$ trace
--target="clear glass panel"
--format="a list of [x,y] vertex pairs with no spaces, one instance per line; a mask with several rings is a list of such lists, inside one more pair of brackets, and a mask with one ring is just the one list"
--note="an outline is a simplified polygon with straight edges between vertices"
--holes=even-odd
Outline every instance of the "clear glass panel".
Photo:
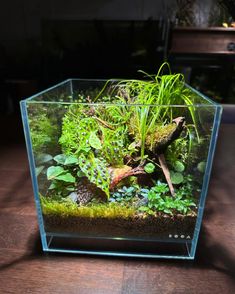
[[[172,104],[164,105],[164,96],[159,106],[159,92],[155,93],[154,87],[144,93],[143,98],[135,99],[136,89],[127,88],[115,81],[87,81],[76,80],[63,83],[30,99],[21,102],[21,107],[40,226],[43,248],[48,251],[63,251],[99,254],[181,258],[193,259],[200,228],[221,112],[222,108],[189,87],[184,93],[186,97],[171,97]],[[142,101],[149,101],[144,105]]]
[[39,102],[43,102],[45,101],[55,103],[69,102],[73,101],[72,96],[72,82],[71,80],[67,80],[65,81],[60,83],[52,87],[33,96],[25,100],[30,101],[35,103]]

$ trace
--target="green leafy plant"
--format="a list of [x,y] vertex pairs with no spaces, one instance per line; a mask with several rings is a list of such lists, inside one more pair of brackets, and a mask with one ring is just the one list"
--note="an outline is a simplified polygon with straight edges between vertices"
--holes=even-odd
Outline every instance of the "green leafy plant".
[[76,180],[74,176],[66,169],[65,169],[61,166],[50,166],[47,170],[47,179],[52,182],[51,183],[48,189],[49,191],[53,191],[60,195],[64,197],[68,195],[71,192],[75,190],[75,186]]
[[175,171],[179,172],[183,172],[185,170],[185,166],[184,165],[181,161],[178,160],[174,162],[174,167]]
[[[78,97],[79,103],[66,106],[66,112],[63,118],[61,134],[59,141],[62,153],[54,157],[55,164],[49,167],[47,171],[48,180],[52,181],[51,188],[57,190],[63,185],[69,189],[82,182],[82,178],[93,184],[106,194],[107,198],[119,203],[135,202],[139,205],[138,200],[147,199],[148,205],[143,205],[142,209],[147,209],[155,213],[155,209],[167,213],[174,211],[173,204],[180,196],[176,193],[175,199],[169,200],[169,190],[167,184],[160,182],[152,188],[142,188],[124,187],[114,190],[121,184],[130,185],[127,181],[132,176],[137,181],[137,176],[149,175],[149,184],[150,186],[160,167],[170,188],[170,193],[174,198],[174,188],[172,184],[177,185],[176,192],[183,187],[187,168],[187,160],[192,149],[193,142],[199,139],[199,123],[196,110],[190,96],[190,92],[185,86],[183,76],[179,74],[171,74],[168,63],[164,63],[156,75],[147,75],[148,80],[126,80],[115,83],[108,81],[100,92],[94,91],[92,98],[83,91]],[[183,111],[188,121],[184,128],[185,118],[180,117]],[[173,136],[178,125],[180,125],[176,139]],[[182,108],[168,106],[177,104],[186,106]],[[169,74],[163,74],[164,69],[167,69]],[[157,145],[164,146],[164,148],[157,148]],[[168,163],[170,167],[170,180],[169,175]],[[164,159],[166,147],[166,160]],[[104,101],[109,103],[104,105]]]
[[59,154],[54,157],[54,159],[58,164],[65,165],[69,166],[70,165],[78,164],[79,162],[78,158],[72,155]]
[[149,162],[150,163],[147,163],[144,167],[145,172],[150,174],[154,172],[155,168],[155,165],[153,163]]
[[[66,114],[63,120],[62,130],[62,134],[60,138],[60,143],[66,156],[70,155],[75,157],[75,161],[78,160],[78,165],[84,176],[88,178],[90,182],[95,184],[99,188],[104,191],[109,199],[109,193],[110,175],[108,169],[108,165],[117,166],[123,166],[123,159],[126,153],[126,147],[127,142],[126,133],[126,128],[123,126],[110,127],[110,123],[97,116],[98,114],[95,110],[80,106],[76,107],[73,104]],[[97,115],[89,116],[89,111]],[[58,162],[63,164],[65,162]]]
[[179,172],[171,171],[170,174],[171,179],[172,183],[177,185],[183,182],[183,178],[184,180],[183,174]]
[[43,107],[41,107],[37,105],[37,108],[34,108],[34,107],[30,105],[29,114],[29,122],[30,130],[32,145],[34,152],[37,156],[46,152],[50,152],[57,145],[58,137],[58,127],[57,123],[54,119],[53,115],[48,115],[48,110]]
[[76,174],[80,169],[78,165],[78,160],[75,156],[62,154],[58,154],[60,155],[56,155],[53,159],[55,163],[56,162],[57,165],[53,165],[48,167],[46,172],[47,178],[51,183],[48,189],[50,194],[57,192],[56,193],[64,197],[68,195],[69,192],[75,191],[76,187],[76,181],[77,183]]
[[[145,205],[139,207],[139,211],[140,211],[149,215],[156,215],[157,212],[164,212],[162,213],[173,215],[173,212],[178,212],[184,214],[186,214],[191,211],[192,207],[195,207],[196,205],[192,198],[187,193],[187,189],[182,189],[184,190],[179,189],[176,194],[174,198],[169,196],[168,197],[169,190],[168,186],[164,183],[158,182],[156,186],[152,187],[149,191],[148,189],[142,194],[147,200]],[[183,195],[187,194],[187,198],[183,199]]]
[[182,183],[184,179],[184,177],[183,173],[185,169],[185,165],[181,161],[177,160],[173,163],[173,170],[170,171],[170,175],[172,183],[177,185]]
[[[198,140],[200,140],[198,129],[198,121],[195,108],[190,98],[190,91],[184,86],[184,79],[182,74],[172,74],[168,63],[164,63],[160,68],[156,76],[146,75],[151,79],[147,81],[135,80],[128,80],[119,82],[117,87],[121,89],[120,102],[125,101],[130,104],[137,104],[133,109],[133,114],[131,117],[131,122],[129,131],[134,135],[137,142],[140,141],[141,155],[142,161],[144,157],[146,145],[145,142],[148,135],[154,134],[153,130],[156,123],[161,123],[165,121],[171,122],[174,116],[174,112],[176,108],[166,106],[171,105],[183,104],[188,106],[187,109],[190,114]],[[162,71],[166,66],[171,74],[162,75]]]
[[109,193],[110,175],[107,168],[106,163],[107,162],[100,160],[102,159],[97,158],[92,154],[91,154],[87,157],[83,154],[81,154],[79,158],[79,165],[81,169],[81,170],[84,174],[89,180],[89,181],[93,183],[103,191],[104,191],[108,198],[109,198]]
[[65,170],[63,167],[59,166],[52,166],[48,168],[47,172],[47,176],[48,180],[55,180],[62,181],[70,183],[75,183],[75,179],[72,175],[72,174]]
[[122,204],[130,203],[131,205],[131,202],[136,195],[136,187],[134,186],[129,187],[123,186],[116,191],[111,194],[110,200],[111,202],[115,202],[124,203]]

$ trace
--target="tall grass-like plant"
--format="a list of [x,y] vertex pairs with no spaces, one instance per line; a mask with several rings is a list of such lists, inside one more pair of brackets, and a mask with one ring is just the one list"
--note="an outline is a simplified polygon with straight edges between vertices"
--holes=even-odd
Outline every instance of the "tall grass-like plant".
[[[141,149],[141,157],[143,160],[145,153],[145,143],[147,135],[151,133],[157,123],[171,122],[178,105],[185,105],[189,111],[198,141],[200,141],[200,138],[197,125],[197,121],[196,110],[190,98],[190,91],[185,86],[183,74],[171,74],[170,68],[168,63],[163,63],[156,76],[147,74],[143,72],[149,79],[148,81],[138,80],[125,80],[118,83],[117,87],[121,89],[119,99],[123,103],[124,99],[126,104],[136,104],[133,108],[133,116],[132,123],[135,127],[135,131],[140,141]],[[161,74],[165,68],[168,70],[169,74]]]

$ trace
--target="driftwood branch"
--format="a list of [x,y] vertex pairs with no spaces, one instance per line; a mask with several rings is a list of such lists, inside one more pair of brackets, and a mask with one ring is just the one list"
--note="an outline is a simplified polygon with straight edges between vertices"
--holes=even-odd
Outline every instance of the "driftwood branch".
[[163,142],[157,145],[154,150],[157,155],[159,162],[166,180],[170,190],[171,195],[174,197],[175,193],[174,189],[170,176],[170,172],[165,159],[164,153],[167,147],[175,140],[179,137],[184,127],[185,123],[185,118],[183,117],[178,117],[171,122],[174,122],[176,125],[176,127],[173,132],[170,133],[167,139]]
[[111,180],[110,186],[110,190],[113,190],[116,185],[122,180],[126,178],[131,176],[142,175],[146,174],[146,173],[143,166],[140,166],[133,168],[127,171],[125,171],[122,173],[120,173]]
[[[164,153],[168,146],[175,140],[179,137],[184,127],[185,119],[184,117],[177,117],[177,118],[172,121],[172,122],[176,124],[176,126],[174,130],[169,134],[167,138],[164,138],[164,142],[161,142],[156,145],[154,149],[154,154],[158,159],[164,175],[165,177],[170,190],[171,195],[174,196],[175,194],[174,188],[170,177],[170,172],[165,159]],[[139,165],[138,167],[132,168],[129,165],[129,169],[127,169],[119,170],[119,172],[115,174],[114,169],[110,171],[113,175],[110,185],[110,190],[113,190],[116,185],[124,179],[131,176],[142,175],[147,174],[145,173],[143,165]],[[125,167],[128,168],[128,166]]]
[[164,154],[160,154],[158,157],[159,162],[165,177],[170,190],[171,195],[174,196],[175,194],[174,188],[170,177],[170,173],[168,168],[167,163],[166,163]]
[[184,128],[185,124],[185,118],[183,117],[178,117],[174,119],[173,118],[172,123],[175,123],[176,125],[175,129],[168,134],[167,138],[165,138],[155,146],[154,151],[155,154],[160,154],[164,153],[168,146],[179,137]]

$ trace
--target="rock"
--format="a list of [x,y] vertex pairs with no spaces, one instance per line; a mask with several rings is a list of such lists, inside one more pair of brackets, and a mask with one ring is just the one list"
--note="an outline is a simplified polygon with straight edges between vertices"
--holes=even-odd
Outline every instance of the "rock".
[[68,198],[73,202],[77,203],[78,199],[78,194],[75,192],[73,192],[69,194]]
[[94,184],[89,181],[86,177],[83,177],[78,184],[77,189],[77,194],[78,198],[77,199],[77,203],[84,205],[91,201],[94,198],[98,200],[105,201],[107,200],[107,197],[105,193],[99,188]]

